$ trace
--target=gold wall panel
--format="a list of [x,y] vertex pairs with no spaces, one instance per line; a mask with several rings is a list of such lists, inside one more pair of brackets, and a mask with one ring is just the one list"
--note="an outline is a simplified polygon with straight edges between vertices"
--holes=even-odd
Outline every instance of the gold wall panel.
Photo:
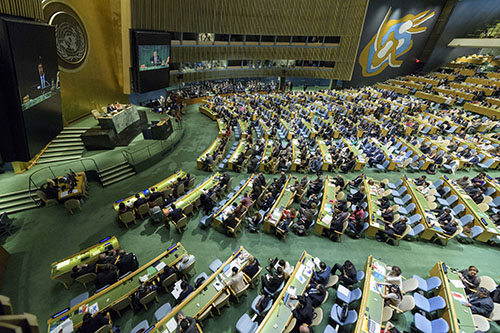
[[78,68],[71,70],[67,70],[60,67],[61,97],[63,112],[63,117],[65,124],[88,114],[96,105],[104,106],[116,100],[123,102],[128,102],[128,96],[123,94],[123,72],[121,18],[121,4],[120,0],[83,1],[79,0],[55,0],[44,3],[44,7],[56,3],[61,3],[70,7],[78,14],[85,27],[88,38],[88,54],[83,64]]
[[22,17],[34,19],[39,21],[43,21],[43,13],[41,4],[41,0],[0,0],[0,13],[5,14]]
[[[369,0],[291,0],[287,1],[269,0],[131,0],[132,28],[170,31],[175,32],[208,32],[212,33],[301,36],[340,36],[339,47],[331,49],[259,47],[172,47],[172,62],[193,62],[203,60],[230,59],[286,59],[335,61],[335,70],[313,74],[308,70],[295,70],[297,76],[308,75],[318,75],[332,79],[351,80],[364,21]],[[190,73],[184,75],[184,81],[190,81],[222,74]],[[261,72],[252,75],[249,73],[244,75],[263,76]]]

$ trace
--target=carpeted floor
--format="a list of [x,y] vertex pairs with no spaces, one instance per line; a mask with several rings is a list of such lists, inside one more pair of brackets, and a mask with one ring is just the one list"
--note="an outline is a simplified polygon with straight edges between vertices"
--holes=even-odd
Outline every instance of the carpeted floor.
[[[216,124],[198,112],[198,105],[188,107],[183,123],[184,129],[184,138],[182,142],[154,166],[125,181],[103,188],[97,183],[90,183],[90,197],[83,205],[83,211],[70,216],[62,206],[54,206],[28,211],[14,215],[16,232],[5,240],[3,246],[11,254],[1,293],[11,297],[15,312],[28,312],[37,315],[41,331],[46,331],[46,321],[53,314],[69,306],[69,300],[83,292],[84,288],[75,282],[67,290],[60,284],[49,279],[51,263],[97,243],[101,238],[114,235],[118,237],[121,247],[136,254],[142,265],[159,254],[172,244],[179,241],[197,258],[196,267],[198,272],[209,272],[208,265],[216,258],[226,260],[237,246],[242,245],[262,262],[273,256],[281,257],[295,265],[303,250],[320,258],[330,265],[349,259],[361,270],[370,253],[387,264],[400,265],[406,278],[416,274],[426,277],[436,261],[443,260],[451,267],[462,268],[472,264],[478,266],[481,275],[488,275],[497,279],[500,272],[496,264],[500,249],[479,243],[464,245],[453,240],[445,247],[422,241],[402,241],[399,247],[390,246],[371,239],[354,240],[344,236],[342,243],[335,243],[311,233],[305,238],[290,234],[286,241],[279,241],[274,236],[261,232],[254,234],[244,231],[236,238],[230,238],[213,229],[203,230],[198,227],[200,213],[189,219],[189,228],[181,235],[145,220],[127,230],[116,222],[116,214],[112,207],[114,201],[133,194],[169,176],[180,168],[197,176],[197,182],[209,175],[196,169],[195,159],[208,147],[217,135]],[[251,313],[250,305],[259,290],[250,290],[249,295],[243,298],[241,302],[223,310],[221,318],[207,319],[204,332],[232,332],[239,317],[244,313]],[[160,297],[160,303],[136,314],[129,310],[114,322],[121,326],[122,332],[128,332],[140,321],[147,319],[150,324],[154,323],[154,312],[163,302],[172,301],[172,297],[163,293]],[[392,183],[402,176],[398,172],[378,173],[368,170],[366,175],[379,179],[388,178]],[[326,325],[329,312],[336,294],[330,291],[330,299],[322,306],[325,316],[322,324],[316,329],[321,333]],[[399,317],[398,327],[408,329],[413,315],[406,314]],[[237,184],[247,174],[230,174],[235,178],[232,184]],[[358,174],[350,173],[346,178],[353,179]],[[408,177],[417,177],[420,173],[410,173]],[[500,172],[494,171],[489,175],[500,176]],[[455,177],[463,176],[465,172],[458,172]],[[496,325],[489,332],[500,330]],[[439,174],[428,178],[436,180]]]

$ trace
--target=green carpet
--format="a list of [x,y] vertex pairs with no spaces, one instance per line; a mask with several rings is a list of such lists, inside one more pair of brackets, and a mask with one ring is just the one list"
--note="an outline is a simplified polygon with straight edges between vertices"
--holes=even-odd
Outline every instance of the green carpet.
[[[453,240],[445,247],[422,241],[402,241],[399,247],[379,243],[371,239],[354,240],[344,236],[342,243],[335,243],[323,237],[318,237],[311,232],[305,238],[290,234],[286,241],[279,241],[274,236],[261,232],[254,234],[243,231],[237,239],[228,237],[213,229],[203,230],[198,227],[200,213],[189,219],[189,228],[181,235],[145,220],[127,230],[116,222],[116,214],[112,207],[112,202],[133,194],[169,176],[179,169],[183,169],[197,176],[197,183],[209,174],[196,169],[195,159],[211,144],[217,134],[217,124],[198,112],[198,105],[187,107],[184,124],[184,140],[157,164],[129,179],[105,188],[96,183],[90,183],[90,197],[83,205],[83,212],[77,212],[71,217],[62,206],[54,206],[23,212],[13,216],[17,230],[14,235],[8,237],[3,246],[11,255],[1,292],[11,298],[15,312],[28,312],[37,315],[41,331],[46,331],[46,321],[53,314],[69,306],[69,300],[85,291],[77,282],[66,289],[59,283],[49,279],[51,263],[97,243],[101,238],[114,235],[118,237],[121,247],[136,254],[142,265],[159,254],[172,244],[179,241],[197,258],[196,267],[198,272],[209,272],[208,266],[216,258],[226,260],[238,246],[242,245],[262,262],[273,256],[284,258],[294,266],[303,250],[320,258],[330,265],[349,259],[361,270],[370,253],[388,264],[401,266],[405,278],[414,275],[428,276],[430,268],[441,259],[451,267],[462,268],[472,264],[478,266],[481,275],[488,275],[497,279],[500,272],[494,263],[498,261],[499,249],[479,243],[464,245]],[[221,320],[216,317],[206,321],[204,332],[232,332],[239,317],[246,312],[251,314],[250,305],[258,290],[250,290],[249,295],[232,307],[223,310]],[[161,293],[160,304],[155,304],[147,311],[142,311],[136,314],[129,310],[114,322],[120,325],[123,332],[128,332],[143,319],[147,319],[150,324],[154,323],[154,312],[163,302],[172,301],[171,296]],[[398,172],[378,173],[368,170],[366,175],[380,180],[387,177],[392,183],[402,176]],[[336,293],[330,291],[330,299],[322,307],[326,316],[316,332],[323,332]],[[407,328],[412,320],[411,313],[399,317],[398,325],[401,329]],[[234,186],[248,174],[232,174]],[[409,173],[408,177],[417,177],[420,173]],[[351,179],[358,174],[350,173],[346,178]],[[465,172],[460,171],[454,177],[464,176]],[[500,176],[500,172],[494,171],[489,175]],[[489,332],[498,331],[498,327],[492,327]],[[439,175],[428,177],[434,181]]]

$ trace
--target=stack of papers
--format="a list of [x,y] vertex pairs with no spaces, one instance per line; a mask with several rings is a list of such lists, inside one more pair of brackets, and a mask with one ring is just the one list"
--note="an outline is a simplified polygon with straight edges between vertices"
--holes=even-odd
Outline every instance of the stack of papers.
[[321,221],[325,223],[326,225],[330,226],[332,220],[332,216],[328,215],[325,215],[322,219]]

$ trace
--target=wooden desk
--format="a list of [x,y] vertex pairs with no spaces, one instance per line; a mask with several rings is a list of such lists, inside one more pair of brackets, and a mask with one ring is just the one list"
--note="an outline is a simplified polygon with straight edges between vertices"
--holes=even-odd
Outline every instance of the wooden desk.
[[270,161],[273,150],[273,146],[274,142],[273,140],[266,139],[265,146],[261,159],[259,166],[259,171],[264,172],[264,168],[265,164],[264,161],[266,161],[266,163]]
[[227,131],[226,124],[221,120],[223,119],[217,119],[217,123],[219,131],[218,137],[219,136],[221,138],[225,136]]
[[317,138],[317,142],[321,152],[323,162],[322,166],[322,170],[325,171],[327,171],[332,164],[333,163],[331,154],[330,153],[326,144],[323,140],[318,140]]
[[500,99],[496,98],[489,97],[484,100],[488,103],[490,103],[496,105],[500,107]]
[[[156,191],[160,192],[164,191],[168,188],[173,186],[177,183],[177,179],[180,178],[183,180],[186,178],[186,172],[182,170],[178,170],[177,172],[167,178],[156,184],[138,193],[141,198],[145,198],[147,193],[151,193],[151,188],[155,188]],[[119,209],[119,205],[122,201],[127,207],[132,207],[136,199],[134,194],[130,197],[116,201],[113,205],[114,209],[117,213]]]
[[[423,99],[432,101],[439,104],[445,104],[446,100],[447,102],[447,97],[442,96],[433,94],[427,93],[420,91],[419,91],[415,93],[415,97]],[[455,100],[452,99],[450,105],[453,105],[455,101]]]
[[500,109],[495,109],[468,102],[464,104],[463,108],[466,110],[483,115],[491,117],[495,117],[500,118]]
[[364,168],[367,162],[363,156],[362,157],[363,154],[356,146],[352,144],[352,142],[342,137],[342,141],[354,155],[356,160],[356,164],[354,170],[358,171]]
[[226,203],[223,207],[215,213],[213,219],[215,228],[220,229],[223,224],[223,221],[227,218],[228,214],[227,214],[226,210],[232,207],[233,202],[236,202],[236,200],[241,201],[242,197],[241,195],[247,191],[251,188],[256,177],[252,174],[236,193]]
[[369,225],[365,233],[367,235],[371,237],[375,237],[378,231],[382,231],[385,230],[385,226],[376,221],[377,219],[382,217],[376,212],[380,210],[377,204],[378,198],[373,196],[373,194],[371,190],[371,186],[368,184],[368,180],[365,175],[363,182],[363,185],[365,189],[366,199],[367,205],[368,221]]
[[203,106],[199,106],[199,112],[205,115],[211,119],[215,121],[217,118],[217,114],[210,108]]
[[56,183],[60,189],[58,193],[58,201],[65,200],[76,198],[80,198],[83,194],[83,186],[85,186],[84,182],[85,176],[85,172],[77,172],[75,177],[76,185],[71,189],[70,185],[64,182],[63,177],[58,177]]
[[314,226],[314,233],[320,236],[323,234],[323,229],[330,229],[331,221],[328,223],[322,220],[326,217],[324,216],[330,216],[333,220],[335,210],[334,205],[336,201],[336,186],[333,182],[334,178],[330,176],[326,175],[325,177],[323,193],[322,201],[318,216],[316,222]]
[[380,327],[382,323],[384,303],[384,300],[378,291],[377,286],[382,289],[384,288],[381,284],[385,282],[385,276],[388,270],[387,266],[379,260],[373,258],[373,256],[369,256],[365,265],[365,276],[363,286],[363,292],[357,321],[354,332],[357,333],[369,333],[368,324],[376,325],[379,328],[374,331],[377,332],[381,332]]
[[119,281],[110,286],[71,308],[67,308],[62,311],[55,314],[52,318],[48,320],[48,332],[56,332],[59,325],[66,320],[71,320],[75,329],[81,326],[84,314],[79,310],[82,306],[94,308],[99,312],[104,312],[119,301],[135,293],[141,284],[139,280],[140,276],[148,275],[148,281],[155,281],[163,270],[157,270],[155,267],[161,262],[167,266],[171,267],[181,260],[183,256],[188,253],[180,243],[176,243],[161,254],[147,263],[143,266]]
[[423,170],[427,170],[430,165],[435,163],[434,162],[433,160],[428,158],[419,148],[417,148],[412,144],[408,142],[404,139],[400,137],[396,138],[402,145],[406,146],[409,150],[413,152],[413,155],[415,155],[419,157],[418,161],[419,160],[423,160],[425,162],[424,163],[420,169]]
[[471,332],[475,331],[474,327],[475,327],[472,315],[471,309],[465,306],[458,300],[454,297],[452,293],[458,294],[464,297],[466,296],[464,288],[458,287],[454,285],[453,281],[461,282],[457,272],[453,270],[440,261],[430,270],[430,275],[438,277],[442,282],[438,295],[444,299],[446,303],[446,308],[442,310],[438,311],[439,316],[446,320],[450,328],[450,332],[454,333]]
[[448,237],[443,231],[441,227],[435,227],[430,223],[430,219],[436,220],[436,216],[431,210],[429,206],[428,202],[421,192],[416,189],[417,186],[410,180],[406,176],[402,176],[403,184],[407,188],[408,192],[412,198],[411,200],[416,206],[417,213],[421,216],[420,224],[424,225],[425,230],[423,232],[420,237],[427,240],[430,240],[437,234]]
[[117,238],[114,236],[105,238],[97,244],[90,247],[70,256],[55,262],[51,264],[51,268],[50,279],[60,281],[67,288],[68,288],[67,284],[73,280],[71,277],[73,267],[80,264],[90,264],[96,262],[100,254],[112,249],[119,249],[120,247]]
[[239,158],[240,154],[244,153],[245,149],[246,149],[247,143],[246,139],[242,137],[238,144],[237,148],[235,150],[231,156],[228,161],[228,168],[233,171],[235,170],[235,166],[234,164],[237,160]]
[[312,277],[314,270],[314,266],[313,257],[304,251],[296,265],[294,270],[288,279],[283,289],[273,304],[271,308],[257,329],[257,333],[269,333],[284,332],[292,318],[292,311],[284,301],[290,287],[294,287],[296,291],[296,295],[302,295]]
[[[202,285],[195,290],[179,304],[173,308],[171,312],[152,327],[146,331],[149,333],[174,333],[177,326],[177,315],[180,311],[186,316],[192,317],[196,319],[226,290],[225,284],[230,283],[232,267],[237,267],[241,271],[246,265],[249,254],[241,245],[221,266],[220,268],[211,275],[208,278]],[[168,327],[170,325],[174,326],[174,330],[169,330]]]
[[[183,209],[190,204],[193,204],[201,195],[203,191],[207,191],[216,186],[219,182],[219,178],[220,174],[216,172],[216,174],[206,178],[206,180],[199,184],[174,202],[176,208],[180,208]],[[166,215],[172,210],[170,205],[162,210],[165,215]]]
[[293,201],[295,194],[295,190],[293,193],[289,187],[294,186],[290,182],[291,176],[289,175],[278,198],[276,200],[269,212],[264,218],[264,224],[263,228],[265,232],[270,232],[274,229],[281,218],[283,211],[289,207]]
[[394,160],[393,161],[392,155],[385,146],[380,143],[377,139],[373,138],[371,138],[371,141],[378,147],[382,150],[384,154],[386,159],[390,161],[390,162],[387,167],[388,172],[389,171],[394,170],[397,164]]
[[377,86],[380,89],[390,90],[399,93],[403,94],[408,95],[410,91],[409,89],[398,86],[391,85],[382,83],[378,83]]
[[[212,155],[220,146],[222,143],[222,139],[221,137],[217,137],[213,142],[200,156],[197,160],[197,168],[201,170],[203,166],[203,161],[208,155]],[[219,155],[224,155],[227,145],[226,146],[223,152]]]
[[459,97],[469,101],[474,99],[476,95],[469,93],[453,89],[449,89],[436,87],[433,87],[432,90],[435,91],[436,91],[445,95]]
[[479,207],[465,191],[461,187],[444,175],[440,178],[444,180],[444,185],[449,186],[451,190],[449,195],[453,194],[458,197],[458,202],[464,205],[466,214],[471,214],[474,218],[474,226],[478,225],[482,227],[484,231],[478,236],[475,239],[482,242],[488,242],[492,237],[500,236],[500,232],[497,226],[491,220],[487,214],[483,212]]

